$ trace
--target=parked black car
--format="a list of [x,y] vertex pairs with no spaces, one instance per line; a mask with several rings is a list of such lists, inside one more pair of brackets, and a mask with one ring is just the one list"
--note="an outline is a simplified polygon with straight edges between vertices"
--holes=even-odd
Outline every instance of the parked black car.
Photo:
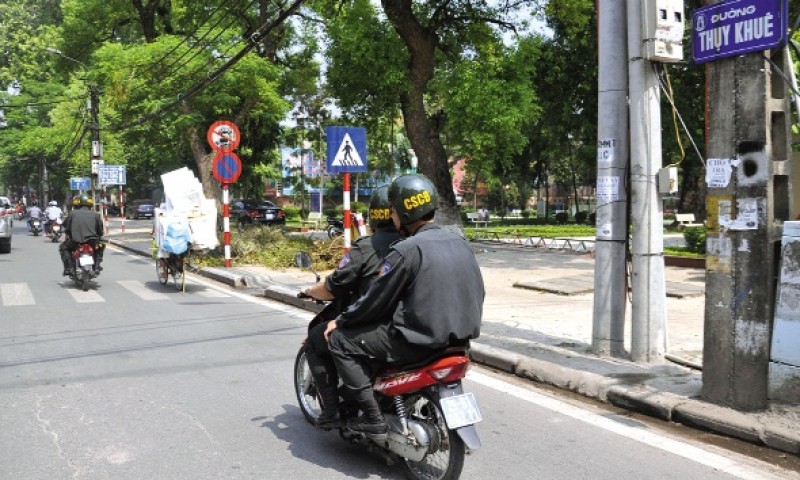
[[129,219],[150,218],[154,217],[154,211],[155,207],[152,201],[148,200],[135,200],[135,201],[125,206],[125,217]]
[[238,228],[241,229],[253,225],[284,225],[286,220],[284,210],[267,200],[236,200],[230,204],[230,217],[232,222],[235,221]]

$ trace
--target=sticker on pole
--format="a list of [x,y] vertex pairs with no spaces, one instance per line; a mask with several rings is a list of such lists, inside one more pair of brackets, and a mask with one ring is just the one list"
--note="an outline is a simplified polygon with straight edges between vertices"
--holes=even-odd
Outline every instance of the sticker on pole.
[[239,178],[242,172],[242,165],[239,157],[235,153],[229,152],[219,152],[213,160],[212,168],[212,172],[215,178],[220,182],[224,184],[235,183]]
[[235,150],[239,145],[241,139],[239,129],[233,122],[225,120],[219,120],[211,125],[207,133],[207,140],[210,146],[214,151],[229,152]]
[[327,171],[331,173],[346,173],[367,172],[367,166],[366,128],[362,127],[334,127],[326,127],[327,145]]

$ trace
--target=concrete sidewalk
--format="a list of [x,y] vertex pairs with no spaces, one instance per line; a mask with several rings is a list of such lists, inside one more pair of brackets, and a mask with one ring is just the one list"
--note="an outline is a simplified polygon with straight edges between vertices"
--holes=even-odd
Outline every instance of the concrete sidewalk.
[[[547,384],[655,417],[726,435],[794,454],[800,454],[800,406],[774,405],[764,412],[745,413],[700,400],[702,377],[699,367],[702,363],[705,273],[703,269],[666,267],[668,362],[658,364],[641,364],[618,358],[599,357],[591,353],[594,261],[590,255],[492,243],[472,242],[487,287],[481,337],[472,343],[471,356],[477,362],[528,379]],[[294,269],[275,271],[260,267],[247,266],[232,268],[205,268],[199,274],[252,293],[313,311],[319,308],[316,304],[295,298],[298,288],[312,284],[314,277],[310,272]],[[150,228],[128,228],[124,234],[112,225],[108,238],[111,244],[150,257]],[[626,351],[630,348],[630,321],[626,320]]]

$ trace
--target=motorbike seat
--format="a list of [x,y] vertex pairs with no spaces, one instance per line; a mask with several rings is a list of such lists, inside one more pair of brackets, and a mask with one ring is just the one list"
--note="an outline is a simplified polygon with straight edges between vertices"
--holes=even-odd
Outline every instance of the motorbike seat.
[[419,369],[440,359],[453,356],[468,356],[469,345],[451,346],[441,350],[438,350],[429,356],[415,362],[402,364],[397,363],[387,364],[385,369],[378,373],[381,375],[389,373],[396,373],[402,371]]

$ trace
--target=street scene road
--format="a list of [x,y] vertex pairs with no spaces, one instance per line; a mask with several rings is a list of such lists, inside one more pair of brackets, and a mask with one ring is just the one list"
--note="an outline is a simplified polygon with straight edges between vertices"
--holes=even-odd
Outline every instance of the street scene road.
[[[0,425],[0,479],[190,479],[295,478],[300,479],[403,478],[398,467],[341,440],[335,432],[318,432],[303,419],[292,390],[292,365],[311,313],[282,304],[245,294],[192,274],[183,293],[157,282],[153,261],[112,247],[107,250],[103,272],[87,293],[61,275],[56,243],[27,234],[22,223],[15,224],[13,253],[0,257]],[[585,478],[609,479],[630,478],[716,479],[739,478],[800,478],[797,472],[781,469],[759,460],[708,444],[621,412],[564,398],[518,380],[475,365],[464,386],[476,395],[484,418],[478,428],[484,447],[468,456],[461,478],[554,479]]]

